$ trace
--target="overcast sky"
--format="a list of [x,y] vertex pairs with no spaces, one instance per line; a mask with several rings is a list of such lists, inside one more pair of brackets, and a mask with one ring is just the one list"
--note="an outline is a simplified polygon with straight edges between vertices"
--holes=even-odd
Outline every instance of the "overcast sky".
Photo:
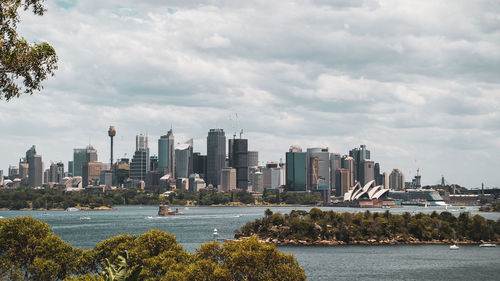
[[19,32],[31,42],[47,41],[55,48],[59,58],[59,67],[55,76],[45,82],[43,91],[8,102],[0,101],[0,167],[6,175],[9,165],[18,165],[18,160],[34,143],[47,168],[51,161],[71,161],[73,148],[83,148],[90,142],[97,149],[100,161],[109,162],[109,142],[107,131],[110,124],[116,127],[115,158],[134,154],[136,133],[148,133],[151,154],[157,154],[157,139],[172,126],[178,143],[194,137],[194,150],[206,153],[206,134],[210,128],[223,127],[228,137],[242,128],[252,150],[258,150],[260,161],[276,161],[283,157],[291,144],[304,147],[328,146],[331,152],[348,153],[349,149],[366,144],[374,161],[380,162],[383,172],[401,167],[408,181],[420,167],[424,184],[437,184],[443,174],[449,182],[476,188],[483,182],[488,186],[500,186],[500,1],[403,1],[321,0],[299,1],[205,1],[47,0],[46,6],[48,10],[43,17],[23,14]]

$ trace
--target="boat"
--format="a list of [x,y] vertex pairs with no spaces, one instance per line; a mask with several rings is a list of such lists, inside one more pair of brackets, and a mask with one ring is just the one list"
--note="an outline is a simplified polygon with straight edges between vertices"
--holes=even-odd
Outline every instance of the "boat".
[[179,212],[177,208],[173,211],[170,210],[168,205],[160,205],[159,207],[158,216],[178,215],[183,215],[183,213]]
[[488,243],[483,243],[478,246],[480,247],[496,247],[496,244]]
[[145,218],[147,219],[153,219],[153,217],[152,216],[148,216],[148,217]]
[[455,244],[452,245],[448,248],[451,250],[457,250],[460,248]]
[[2,216],[0,216],[0,219],[4,219],[4,217]]
[[81,215],[80,220],[90,220],[90,217],[86,216],[82,216]]
[[72,207],[70,207],[65,210],[67,211],[79,211],[79,209]]
[[465,207],[464,205],[459,208],[461,209],[466,209],[466,205]]
[[242,216],[241,214],[237,214],[239,215],[234,215],[235,218],[238,218]]
[[46,216],[50,215],[46,212],[42,213],[42,216]]

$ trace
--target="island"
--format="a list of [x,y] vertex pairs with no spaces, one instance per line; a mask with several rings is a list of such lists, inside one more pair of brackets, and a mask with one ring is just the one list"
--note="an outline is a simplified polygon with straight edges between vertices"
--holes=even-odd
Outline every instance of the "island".
[[247,223],[235,232],[235,241],[257,235],[261,241],[269,242],[278,245],[338,245],[361,244],[373,245],[392,244],[477,244],[487,241],[495,244],[500,243],[500,221],[487,220],[479,215],[472,216],[467,212],[463,212],[457,217],[448,212],[426,214],[420,213],[412,215],[407,212],[400,214],[393,214],[388,211],[382,213],[366,211],[353,214],[348,212],[342,213],[330,211],[322,211],[316,207],[308,211],[294,210],[287,214],[275,213],[267,209],[263,218]]

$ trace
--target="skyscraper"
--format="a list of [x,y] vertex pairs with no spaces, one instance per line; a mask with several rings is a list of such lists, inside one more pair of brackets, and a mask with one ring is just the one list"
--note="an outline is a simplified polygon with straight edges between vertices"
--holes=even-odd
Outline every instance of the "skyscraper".
[[74,165],[73,163],[75,162],[71,161],[68,161],[68,171],[67,173],[68,177],[73,177],[74,171]]
[[350,181],[349,172],[347,169],[341,168],[343,169],[337,169],[335,173],[336,188],[335,195],[338,197],[344,196],[345,193],[349,191],[351,185]]
[[29,186],[34,187],[40,187],[42,186],[43,178],[43,168],[42,159],[40,155],[31,155],[28,159],[28,178]]
[[149,168],[150,161],[148,143],[146,135],[141,134],[136,136],[136,150],[133,156],[132,160],[130,164],[130,178],[136,180],[145,181],[147,172],[148,172]]
[[362,160],[360,164],[360,176],[359,180],[362,186],[363,186],[372,180],[374,180],[374,162],[370,160]]
[[140,150],[144,150],[148,149],[148,136],[143,134],[138,134],[140,135],[136,135],[136,151]]
[[403,173],[400,168],[394,168],[389,176],[389,188],[393,189],[394,190],[404,190],[405,188],[405,178]]
[[342,167],[341,162],[341,157],[339,153],[331,153],[330,156],[330,188],[332,191],[335,190],[336,185],[335,176],[335,172],[336,170],[341,168]]
[[286,185],[288,191],[306,191],[306,153],[302,152],[301,148],[296,146],[292,146],[286,154]]
[[177,178],[188,178],[192,171],[192,163],[193,145],[193,141],[192,139],[177,147],[175,151],[175,170],[176,168],[175,174]]
[[308,189],[313,190],[328,190],[330,185],[330,162],[328,148],[308,148],[307,151],[308,177]]
[[221,178],[220,191],[227,192],[232,190],[236,188],[237,180],[236,169],[232,168],[222,168],[221,171]]
[[347,169],[348,171],[349,183],[352,187],[354,184],[355,180],[354,176],[355,170],[355,162],[354,158],[345,156],[342,159],[342,168]]
[[166,135],[161,136],[158,142],[158,166],[160,171],[163,175],[167,174],[171,174],[171,177],[175,178],[175,150],[174,145],[175,141],[174,134],[171,128]]
[[236,184],[238,189],[247,190],[248,188],[248,139],[238,139],[234,138],[229,140],[229,166],[236,169],[236,179],[237,183]]
[[84,164],[83,162],[82,173],[82,186],[85,187],[90,186],[88,185],[93,185],[95,181],[100,179],[100,174],[102,166],[102,162],[85,162]]
[[73,176],[82,176],[82,172],[83,166],[84,163],[93,162],[97,162],[98,157],[97,156],[97,150],[96,150],[90,145],[89,145],[84,149],[74,149],[73,160]]
[[58,171],[57,164],[55,163],[51,163],[50,168],[49,166],[48,182],[54,183],[58,182]]
[[211,184],[216,188],[221,182],[220,178],[221,176],[221,170],[224,166],[225,160],[226,143],[226,139],[225,134],[223,129],[210,129],[208,133],[207,140],[207,184]]
[[194,153],[193,154],[193,173],[194,173],[198,174],[200,178],[206,180],[207,168],[207,157],[206,155],[202,155],[198,152]]
[[[360,145],[360,148],[355,148],[349,151],[349,156],[353,158],[354,160],[354,180],[356,181],[360,181],[361,165],[360,166],[361,161],[370,159],[370,151],[366,149],[366,145]],[[354,185],[354,182],[351,182],[351,185]]]
[[248,167],[254,167],[258,166],[258,151],[248,151]]

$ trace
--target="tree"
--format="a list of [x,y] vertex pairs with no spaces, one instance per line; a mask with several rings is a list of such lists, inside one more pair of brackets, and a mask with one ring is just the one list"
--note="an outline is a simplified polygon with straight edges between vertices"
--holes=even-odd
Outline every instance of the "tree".
[[0,3],[0,89],[0,99],[10,100],[11,98],[18,97],[22,94],[32,94],[42,88],[41,82],[49,76],[53,76],[54,72],[57,68],[57,57],[54,48],[45,42],[30,44],[24,38],[19,36],[16,31],[17,25],[20,21],[18,11],[19,7],[25,10],[31,9],[35,15],[42,15],[46,11],[42,4],[43,0],[2,0]]
[[273,244],[260,243],[256,235],[241,241],[225,241],[221,248],[217,242],[207,243],[196,250],[197,263],[190,269],[196,272],[203,272],[209,275],[203,279],[189,279],[192,280],[242,280],[253,281],[284,280],[307,280],[303,268],[299,266],[293,255],[280,253]]
[[35,219],[31,217],[16,217],[16,218],[0,220],[0,247],[0,280],[54,280],[61,279],[74,272],[78,264],[79,257],[84,251],[80,249],[73,249],[71,245],[66,243],[52,232],[48,224]]

